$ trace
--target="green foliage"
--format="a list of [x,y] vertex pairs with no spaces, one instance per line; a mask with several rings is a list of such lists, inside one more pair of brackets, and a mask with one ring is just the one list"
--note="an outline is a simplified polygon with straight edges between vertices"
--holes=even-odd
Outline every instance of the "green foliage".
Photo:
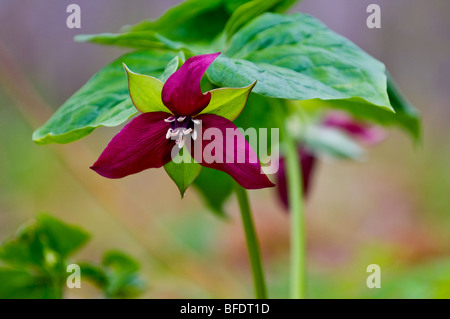
[[140,267],[136,261],[124,253],[117,251],[107,251],[104,256],[101,265],[97,266],[87,263],[80,264],[81,271],[84,279],[87,279],[99,287],[103,290],[107,298],[133,298],[138,296],[145,290],[145,284],[139,276],[138,272]]
[[[68,225],[53,217],[43,214],[38,216],[36,220],[21,227],[17,232],[16,236],[4,242],[0,247],[0,298],[41,299],[63,298],[63,290],[68,276],[67,267],[70,263],[69,258],[83,246],[89,239],[88,233],[76,226]],[[101,268],[85,263],[81,268],[81,279],[97,278],[94,282],[104,291],[106,297],[133,297],[142,292],[143,284],[137,273],[139,266],[131,257],[119,252],[110,252],[105,254]]]

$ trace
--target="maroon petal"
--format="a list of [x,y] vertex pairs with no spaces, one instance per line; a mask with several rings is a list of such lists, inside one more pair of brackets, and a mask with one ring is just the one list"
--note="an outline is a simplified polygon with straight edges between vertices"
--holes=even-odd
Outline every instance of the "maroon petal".
[[[299,156],[301,161],[301,165],[303,184],[303,195],[305,199],[308,195],[310,190],[311,181],[316,164],[316,157],[311,152],[301,146],[299,149]],[[277,174],[277,186],[279,197],[281,201],[287,209],[289,207],[288,200],[288,189],[286,173],[285,164],[285,158],[280,158],[279,168]]]
[[110,142],[99,158],[91,168],[99,174],[108,178],[121,178],[131,174],[134,174],[149,168],[157,168],[162,166],[171,160],[171,151],[174,145],[174,141],[166,138],[166,134],[170,125],[163,120],[171,116],[171,114],[163,112],[148,112],[140,115],[134,119],[121,130]]
[[373,145],[378,143],[382,141],[385,137],[385,132],[378,127],[372,126],[365,124],[356,121],[346,114],[338,112],[334,112],[327,115],[323,122],[323,125],[340,129],[350,135],[358,139],[362,142],[368,145]]
[[195,115],[202,111],[209,103],[212,95],[208,92],[204,94],[201,92],[200,82],[203,75],[214,60],[220,53],[219,53],[200,55],[189,58],[181,67],[181,68],[171,75],[164,84],[162,91],[162,100],[165,106],[167,106],[176,116],[184,116]]
[[[194,146],[190,151],[193,158],[203,166],[219,170],[228,174],[238,183],[243,187],[247,189],[257,189],[275,186],[262,171],[261,166],[256,154],[251,147],[245,138],[232,122],[220,116],[212,114],[204,114],[195,118],[202,121],[202,135],[199,134]],[[208,134],[212,132],[217,132],[212,137]],[[212,145],[216,146],[211,152]],[[213,154],[213,158],[210,157],[209,154]]]

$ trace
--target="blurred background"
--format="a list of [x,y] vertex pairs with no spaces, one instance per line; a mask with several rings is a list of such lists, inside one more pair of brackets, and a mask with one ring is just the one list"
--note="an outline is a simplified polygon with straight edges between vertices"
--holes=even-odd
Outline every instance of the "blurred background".
[[[182,201],[175,185],[162,170],[151,170],[120,180],[103,179],[88,168],[120,128],[101,128],[82,140],[68,145],[37,146],[31,140],[32,131],[44,123],[57,108],[103,66],[127,50],[73,42],[73,35],[81,33],[117,32],[122,25],[132,24],[147,18],[156,18],[177,1],[62,0],[0,0],[0,241],[12,236],[20,225],[40,212],[47,212],[69,223],[80,225],[92,234],[92,240],[75,258],[98,262],[106,249],[121,249],[140,261],[142,274],[149,284],[143,298],[251,298],[253,293],[245,242],[235,199],[226,204],[231,217],[225,222],[205,210],[196,191],[190,188]],[[388,139],[369,151],[369,159],[362,163],[343,161],[320,163],[307,204],[308,294],[312,298],[450,298],[450,107],[450,2],[446,0],[358,0],[305,0],[291,10],[310,13],[357,44],[385,64],[409,100],[422,112],[424,125],[422,145],[416,146],[401,132],[390,129]],[[274,298],[288,298],[289,221],[273,190],[261,190],[250,194],[265,264],[270,296]],[[366,28],[366,9],[369,3],[378,3],[382,10],[382,29]],[[381,289],[368,289],[366,267],[374,263],[382,266]],[[81,6],[81,29],[68,29],[66,8],[72,2]],[[97,289],[84,282],[81,289],[67,290],[68,298],[101,298]]]

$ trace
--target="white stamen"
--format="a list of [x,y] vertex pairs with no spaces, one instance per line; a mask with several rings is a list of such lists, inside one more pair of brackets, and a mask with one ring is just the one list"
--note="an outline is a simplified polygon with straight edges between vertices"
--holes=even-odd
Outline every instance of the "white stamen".
[[167,123],[169,123],[175,121],[175,117],[173,116],[170,117],[166,119],[163,120]]
[[[172,138],[176,136],[176,143],[180,149],[184,146],[186,139],[187,135],[188,137],[190,134],[194,141],[195,140],[197,139],[197,132],[195,129],[191,128],[185,128],[179,127],[174,129],[170,128],[168,130],[166,134],[166,139]],[[174,117],[171,117],[164,120],[167,122],[172,122],[176,119]],[[181,122],[187,117],[179,117],[177,120]],[[196,119],[197,123],[199,123],[198,119],[197,121]]]
[[183,136],[178,144],[177,142],[177,144],[180,149],[184,146],[185,142],[185,138]]
[[183,131],[183,135],[187,135],[193,131],[192,128],[188,128],[190,129],[184,129]]
[[172,135],[172,130],[173,129],[169,128],[166,134],[166,139],[169,139]]

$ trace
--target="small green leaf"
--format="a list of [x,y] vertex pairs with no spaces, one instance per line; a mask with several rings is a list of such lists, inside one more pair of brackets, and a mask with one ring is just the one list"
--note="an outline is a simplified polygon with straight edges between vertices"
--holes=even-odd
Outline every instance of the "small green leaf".
[[94,284],[99,288],[103,290],[106,289],[108,283],[108,279],[106,274],[102,268],[85,262],[86,263],[77,263],[80,267],[81,272],[83,280],[87,280]]
[[164,165],[164,169],[170,177],[175,183],[180,191],[181,197],[183,197],[186,190],[192,183],[197,177],[200,173],[202,166],[194,161],[188,151],[183,148],[174,160]]
[[193,184],[202,196],[205,202],[210,209],[214,213],[220,217],[225,217],[226,215],[224,208],[224,204],[229,197],[233,191],[234,183],[230,176],[223,172],[214,169],[203,167],[201,172],[195,180]]
[[119,251],[109,251],[104,254],[101,266],[97,266],[90,263],[79,263],[82,274],[82,278],[91,282],[103,291],[106,297],[111,298],[130,298],[138,296],[145,288],[145,283],[139,276],[138,271],[140,267],[138,262],[126,254]]
[[139,111],[143,113],[150,112],[158,112],[158,111],[170,113],[166,106],[162,102],[161,94],[163,86],[163,82],[156,78],[151,76],[143,75],[132,72],[128,67],[124,64],[128,79],[129,91],[131,99],[134,105]]
[[137,112],[133,105],[129,96],[127,78],[122,65],[124,63],[137,72],[157,77],[161,76],[166,66],[176,54],[171,52],[147,51],[137,51],[123,56],[102,69],[95,75],[77,92],[62,105],[45,124],[33,133],[33,139],[37,144],[60,143],[68,143],[79,139],[89,134],[96,128],[102,126],[110,127],[119,125]]
[[138,262],[126,254],[118,251],[109,251],[104,255],[102,263],[106,275],[108,279],[108,281],[105,293],[110,298],[132,298],[138,296],[145,288],[145,283],[139,276],[137,272],[139,270],[139,266]]
[[90,237],[88,233],[82,229],[80,227],[66,224],[55,218],[48,215],[40,215],[37,220],[40,230],[45,237],[46,245],[57,253],[64,259],[72,254],[87,242]]
[[245,106],[251,91],[255,85],[256,81],[250,85],[246,87],[240,88],[220,88],[211,90],[211,100],[209,104],[200,114],[209,113],[218,115],[228,119],[232,121],[237,118],[244,108]]
[[121,271],[128,272],[134,272],[139,270],[139,264],[132,258],[126,254],[119,251],[113,250],[114,251],[109,251],[104,254],[102,262],[103,266],[116,269]]

